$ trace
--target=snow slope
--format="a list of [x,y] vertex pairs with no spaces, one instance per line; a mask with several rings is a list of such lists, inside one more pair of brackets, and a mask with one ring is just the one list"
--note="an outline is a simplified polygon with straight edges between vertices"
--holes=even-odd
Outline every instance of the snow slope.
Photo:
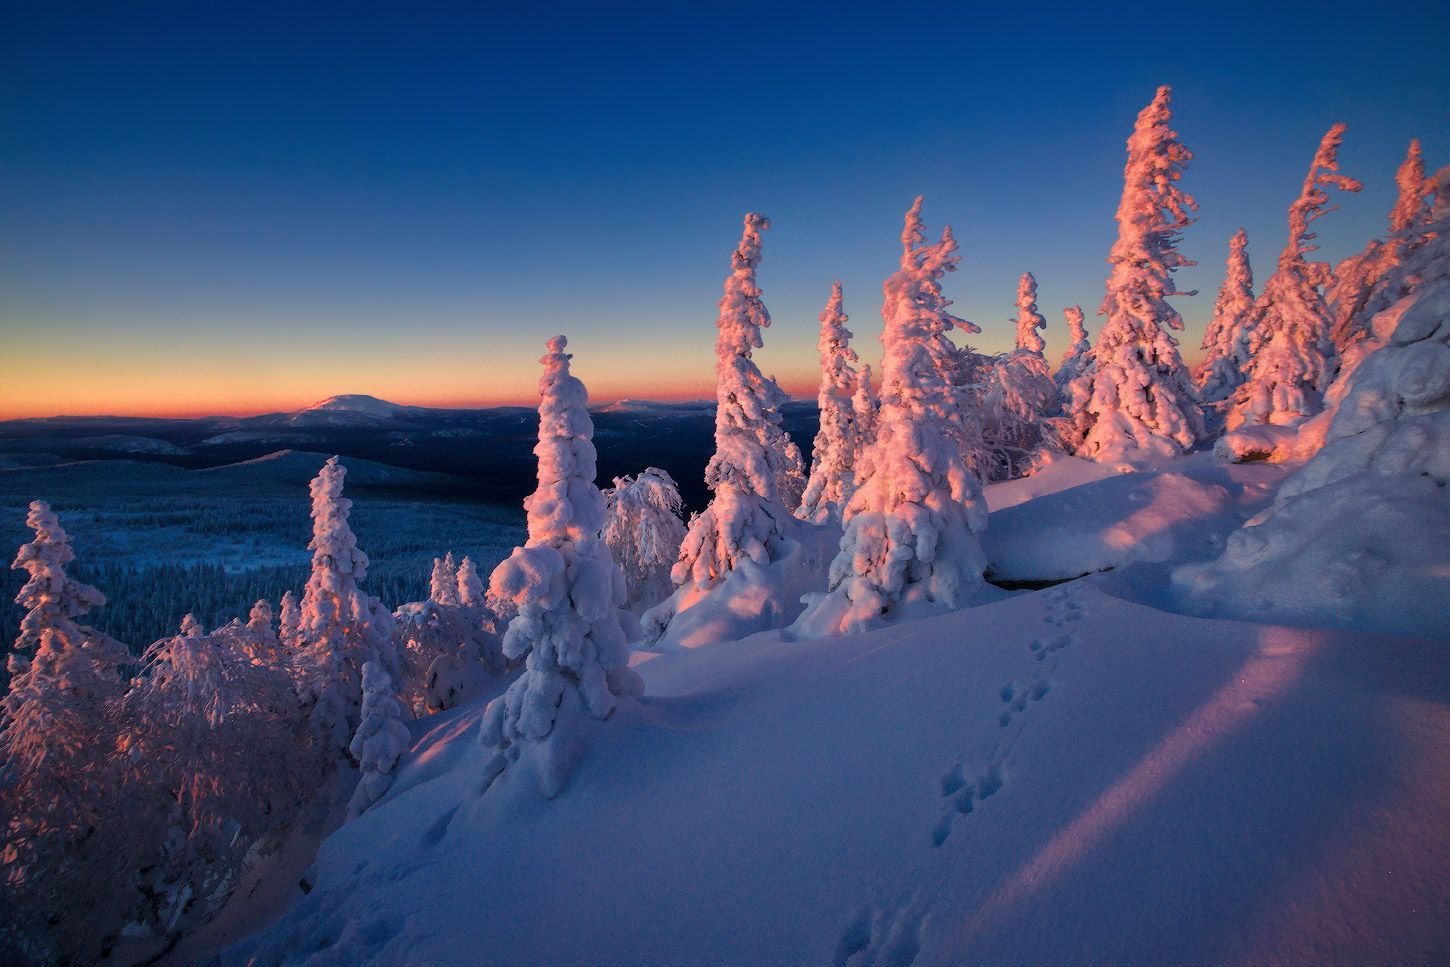
[[592,728],[585,757],[558,798],[544,803],[505,773],[485,795],[474,705],[418,746],[389,797],[323,844],[317,888],[279,921],[228,951],[223,963],[794,964],[1433,962],[1450,950],[1450,672],[1443,643],[1180,617],[1107,596],[1109,576],[1094,577],[969,610],[856,635],[793,643],[775,632],[689,651],[639,657],[647,698]]

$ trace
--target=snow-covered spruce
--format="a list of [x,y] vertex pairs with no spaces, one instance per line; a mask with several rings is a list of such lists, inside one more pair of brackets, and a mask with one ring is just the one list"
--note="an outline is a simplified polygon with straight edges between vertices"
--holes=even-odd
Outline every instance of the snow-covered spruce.
[[852,411],[857,431],[855,435],[855,449],[852,455],[853,478],[858,478],[861,454],[873,444],[876,434],[880,404],[871,366],[863,365],[857,377],[857,389],[852,401]]
[[[8,661],[10,684],[0,708],[0,815],[3,819],[4,849],[0,853],[0,877],[6,884],[5,902],[0,904],[0,960],[95,960],[106,930],[127,910],[103,873],[120,830],[110,828],[121,820],[113,811],[117,777],[111,759],[100,751],[114,741],[116,707],[122,688],[119,668],[129,659],[123,645],[76,620],[106,602],[99,590],[70,578],[64,567],[75,558],[68,536],[45,501],[36,501],[30,504],[27,523],[35,538],[20,548],[12,567],[29,575],[14,601],[26,611]],[[107,830],[103,836],[89,837],[86,830]]]
[[854,460],[862,448],[855,399],[861,391],[855,366],[860,359],[850,345],[852,334],[846,327],[848,317],[844,311],[841,282],[833,283],[831,296],[819,318],[821,329],[818,343],[821,367],[821,380],[818,394],[819,426],[814,442],[811,470],[797,517],[817,523],[839,517],[854,488],[855,480]]
[[1317,414],[1323,405],[1323,394],[1335,372],[1335,353],[1330,337],[1328,310],[1320,288],[1329,281],[1329,265],[1306,258],[1319,247],[1312,243],[1316,236],[1309,226],[1330,211],[1328,188],[1357,192],[1361,183],[1339,173],[1337,155],[1346,126],[1333,124],[1320,143],[1297,199],[1289,208],[1289,239],[1257,302],[1247,337],[1247,352],[1251,360],[1245,382],[1234,392],[1225,423],[1230,432],[1246,425],[1293,426]]
[[409,747],[409,732],[403,720],[406,711],[394,692],[393,681],[377,660],[370,660],[363,665],[361,723],[350,744],[350,752],[359,765],[360,777],[347,809],[348,820],[354,819],[383,796],[392,784],[397,764]]
[[626,607],[633,610],[649,607],[665,599],[673,590],[670,575],[685,535],[681,499],[676,482],[665,470],[650,467],[634,477],[615,478],[613,488],[605,491],[606,517],[602,537],[625,576],[627,589]]
[[435,558],[430,579],[429,600],[443,606],[457,606],[459,602],[457,569],[451,552],[447,552],[442,560]]
[[303,695],[311,705],[315,726],[341,755],[360,721],[362,665],[375,658],[396,672],[393,618],[376,598],[366,595],[358,586],[366,577],[368,557],[359,547],[347,520],[352,502],[341,495],[346,470],[333,455],[311,483],[313,538],[308,548],[313,551],[312,569],[300,604],[297,635],[304,671]]
[[1164,85],[1140,114],[1128,143],[1123,192],[1116,217],[1120,232],[1108,260],[1112,267],[1100,313],[1106,318],[1094,348],[1092,367],[1068,386],[1069,414],[1078,435],[1074,449],[1078,455],[1103,462],[1124,462],[1175,455],[1191,447],[1201,437],[1201,418],[1188,374],[1171,331],[1184,329],[1180,314],[1166,299],[1194,293],[1177,291],[1173,271],[1194,264],[1178,252],[1181,231],[1193,221],[1194,199],[1177,185],[1192,155],[1170,126],[1170,88]]
[[1345,388],[1320,451],[1278,489],[1272,506],[1230,536],[1222,556],[1209,564],[1180,567],[1173,578],[1191,608],[1202,613],[1309,622],[1405,634],[1450,637],[1450,577],[1443,563],[1450,543],[1450,169],[1437,173],[1438,191],[1431,226],[1434,236],[1395,270],[1392,284],[1410,292],[1374,318],[1373,327],[1386,341],[1337,385]]
[[1017,345],[1015,351],[987,360],[976,406],[986,463],[979,471],[987,481],[1000,481],[1023,475],[1042,449],[1058,449],[1062,422],[1057,416],[1060,406],[1058,390],[1043,354],[1045,342],[1037,331],[1045,327],[1045,320],[1037,311],[1035,278],[1027,272],[1018,283]]
[[397,693],[404,706],[418,716],[452,708],[480,693],[492,679],[508,670],[508,663],[503,656],[496,615],[486,606],[486,593],[475,567],[467,556],[455,567],[451,552],[441,559],[435,558],[430,583],[430,597],[427,601],[403,603],[394,613],[399,649],[399,673],[394,679]]
[[1331,338],[1343,364],[1357,359],[1383,343],[1361,346],[1372,335],[1370,323],[1376,313],[1388,307],[1407,293],[1403,291],[1389,291],[1385,283],[1409,251],[1423,243],[1423,229],[1431,214],[1426,203],[1432,184],[1427,180],[1419,139],[1413,139],[1396,174],[1397,200],[1389,215],[1389,232],[1384,240],[1372,239],[1361,252],[1346,258],[1336,266],[1325,295],[1331,319]]
[[628,647],[624,627],[625,579],[600,536],[605,514],[604,498],[595,486],[596,458],[585,387],[570,371],[565,336],[549,339],[540,385],[537,490],[525,500],[529,539],[496,568],[490,578],[490,593],[511,600],[516,612],[504,635],[503,648],[509,659],[527,655],[526,670],[503,697],[490,704],[480,729],[480,742],[491,753],[487,768],[491,782],[511,763],[526,762],[546,799],[560,793],[583,739],[583,722],[608,718],[622,698],[639,697],[639,677],[627,667]]
[[1018,312],[1015,318],[1016,330],[1016,340],[1015,345],[1018,350],[1034,353],[1040,356],[1045,352],[1046,344],[1039,330],[1045,329],[1046,320],[1038,310],[1036,299],[1037,295],[1037,284],[1032,272],[1025,272],[1019,280],[1016,301]]
[[1090,363],[1092,346],[1084,325],[1084,313],[1079,304],[1063,308],[1064,318],[1069,328],[1069,343],[1054,375],[1054,380],[1061,394],[1070,383],[1086,371]]
[[770,225],[765,217],[752,213],[745,215],[743,235],[732,257],[732,271],[726,280],[717,323],[716,356],[717,396],[715,451],[706,468],[706,483],[713,495],[708,507],[692,519],[672,574],[675,593],[641,617],[645,642],[656,646],[695,645],[735,638],[788,623],[798,612],[799,596],[807,589],[821,558],[809,526],[794,518],[803,490],[800,453],[784,431],[779,406],[786,398],[773,379],[762,374],[751,355],[762,343],[761,330],[770,320],[756,283],[756,269],[761,257],[761,232]]
[[1217,403],[1227,399],[1242,383],[1249,363],[1247,332],[1252,321],[1255,302],[1252,271],[1246,249],[1247,233],[1241,226],[1231,238],[1225,276],[1215,301],[1213,315],[1205,333],[1202,345],[1205,355],[1195,375],[1200,398],[1205,403]]
[[333,751],[310,740],[308,724],[296,696],[289,668],[255,659],[258,631],[235,620],[209,634],[192,633],[194,622],[182,633],[155,643],[143,657],[142,670],[123,699],[116,757],[124,768],[125,822],[137,847],[131,856],[112,858],[113,882],[130,881],[141,887],[148,904],[138,918],[160,933],[172,933],[204,919],[225,901],[252,847],[275,845],[308,797],[316,792],[328,768]]
[[922,198],[918,197],[905,217],[900,268],[884,284],[881,406],[875,441],[862,455],[858,488],[845,510],[845,534],[830,570],[830,592],[814,595],[794,627],[804,637],[862,630],[906,608],[951,608],[963,606],[982,585],[986,561],[977,534],[986,527],[987,511],[979,480],[966,468],[961,451],[964,415],[954,378],[960,367],[959,352],[946,333],[954,327],[971,325],[947,312],[951,302],[942,295],[940,279],[958,265],[957,243],[947,227],[938,243],[928,245],[921,217]]

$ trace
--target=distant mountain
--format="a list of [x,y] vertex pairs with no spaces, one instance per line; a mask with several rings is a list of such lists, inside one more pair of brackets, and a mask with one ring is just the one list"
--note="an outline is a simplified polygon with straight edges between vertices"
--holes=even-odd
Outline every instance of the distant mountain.
[[254,427],[283,425],[296,428],[393,426],[417,423],[441,412],[427,407],[405,406],[362,394],[346,394],[331,397],[290,413],[268,414],[241,420],[241,424]]

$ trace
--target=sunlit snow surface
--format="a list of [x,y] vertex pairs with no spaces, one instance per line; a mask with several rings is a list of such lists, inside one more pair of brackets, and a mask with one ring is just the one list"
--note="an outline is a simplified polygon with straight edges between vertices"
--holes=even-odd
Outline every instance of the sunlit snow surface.
[[[1068,463],[1055,498],[1050,477],[1036,481],[1039,527],[1095,521],[1098,551],[1135,517],[1170,520],[1169,507],[1203,525],[1170,524],[1172,550],[1114,564],[1116,570],[941,617],[806,643],[772,632],[686,651],[636,656],[647,697],[592,728],[584,758],[557,799],[539,800],[526,776],[506,773],[482,796],[484,756],[475,739],[479,705],[456,711],[420,740],[389,798],[323,844],[316,888],[278,921],[225,953],[224,963],[789,964],[1433,962],[1450,950],[1450,677],[1443,642],[1184,617],[1135,602],[1173,606],[1167,574],[1176,564],[1217,555],[1224,536],[1268,498],[1270,467],[1227,468],[1191,457],[1162,474],[1094,476]],[[1095,487],[1146,495],[1118,502],[1118,520],[1093,515]],[[1050,511],[1072,496],[1071,515]]]

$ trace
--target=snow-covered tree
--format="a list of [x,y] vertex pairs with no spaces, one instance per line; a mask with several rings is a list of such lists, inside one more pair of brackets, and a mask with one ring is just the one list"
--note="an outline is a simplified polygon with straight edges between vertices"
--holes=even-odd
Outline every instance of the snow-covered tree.
[[635,477],[614,478],[614,487],[605,491],[606,516],[602,537],[625,576],[627,588],[626,606],[632,609],[651,606],[668,597],[672,589],[670,574],[685,535],[681,499],[676,482],[665,470],[650,467]]
[[1423,242],[1423,228],[1430,216],[1426,201],[1431,191],[1431,183],[1426,177],[1420,142],[1414,138],[1396,174],[1397,200],[1389,215],[1389,232],[1384,240],[1372,239],[1362,251],[1346,258],[1336,266],[1325,294],[1331,318],[1331,338],[1340,357],[1362,356],[1359,345],[1371,336],[1370,323],[1374,315],[1408,293],[1401,291],[1387,291],[1387,282],[1406,255]]
[[1017,292],[1016,349],[996,357],[982,357],[973,407],[979,421],[985,460],[972,467],[986,480],[1004,480],[1023,475],[1041,449],[1058,449],[1062,421],[1056,417],[1060,407],[1059,392],[1043,355],[1045,342],[1037,330],[1045,328],[1046,321],[1036,308],[1036,280],[1029,271],[1020,278]]
[[1069,345],[1065,351],[1054,378],[1061,395],[1069,383],[1087,370],[1091,356],[1092,345],[1087,335],[1084,324],[1084,313],[1079,304],[1064,308],[1063,313],[1069,329]]
[[430,582],[430,591],[429,598],[436,603],[445,606],[457,606],[459,602],[459,583],[457,569],[451,552],[447,552],[442,559],[434,559]]
[[859,467],[861,454],[873,444],[876,435],[880,403],[873,379],[872,368],[868,365],[863,365],[858,375],[856,392],[852,400],[852,412],[857,430],[854,441],[856,447],[852,455],[853,485],[854,492],[854,479],[859,479]]
[[1192,222],[1197,203],[1178,184],[1192,155],[1171,127],[1170,88],[1163,86],[1140,114],[1128,143],[1123,192],[1116,217],[1120,232],[1108,259],[1112,267],[1099,313],[1106,318],[1094,348],[1092,366],[1070,384],[1067,394],[1075,427],[1081,436],[1074,450],[1081,456],[1107,461],[1174,455],[1191,447],[1201,435],[1201,418],[1177,342],[1169,330],[1183,330],[1182,319],[1167,297],[1194,294],[1177,290],[1172,274],[1180,267],[1194,265],[1177,250],[1183,228]]
[[392,680],[379,661],[371,659],[363,665],[361,723],[350,744],[350,752],[357,762],[361,775],[347,809],[348,820],[354,819],[383,796],[393,783],[397,764],[409,747],[409,733],[404,721],[405,710],[395,694]]
[[174,932],[184,913],[194,919],[222,904],[252,846],[274,842],[322,780],[331,752],[313,742],[288,669],[256,661],[252,658],[258,632],[236,620],[209,635],[184,632],[154,644],[143,657],[143,669],[124,698],[119,752],[126,771],[122,788],[127,804],[127,824],[148,840],[149,850],[127,860],[149,903],[145,918],[160,932]]
[[457,593],[460,605],[464,607],[482,609],[486,607],[486,589],[483,581],[470,557],[465,556],[458,566],[457,575]]
[[0,870],[6,883],[6,901],[0,905],[0,960],[13,954],[41,960],[94,959],[103,935],[97,927],[122,915],[131,893],[112,889],[105,875],[111,840],[91,834],[120,821],[116,774],[108,750],[114,745],[116,707],[121,694],[120,667],[129,660],[123,645],[76,620],[106,602],[99,590],[69,578],[64,567],[75,558],[68,536],[45,501],[31,503],[27,521],[36,536],[20,548],[13,566],[29,575],[15,600],[26,611],[8,663],[11,687],[0,705],[0,822],[4,831]]
[[692,519],[671,575],[677,592],[642,617],[646,641],[662,641],[671,623],[747,562],[761,569],[783,559],[794,548],[792,511],[799,505],[803,490],[800,453],[784,431],[779,406],[786,398],[773,379],[763,375],[751,356],[762,344],[761,330],[771,322],[756,283],[756,268],[761,258],[761,232],[770,226],[767,218],[751,212],[745,216],[743,236],[732,257],[732,270],[725,283],[717,325],[716,354],[717,400],[714,453],[706,468],[706,483],[713,495],[708,507]]
[[1197,612],[1241,614],[1250,609],[1254,620],[1282,620],[1319,626],[1328,624],[1445,639],[1450,636],[1450,574],[1446,568],[1446,534],[1450,534],[1450,169],[1436,173],[1437,195],[1424,243],[1391,272],[1390,286],[1407,293],[1372,320],[1377,348],[1334,384],[1327,409],[1316,421],[1330,418],[1323,447],[1277,488],[1272,505],[1228,537],[1222,556],[1212,562],[1182,566],[1173,574],[1186,602]]
[[1312,223],[1330,211],[1328,188],[1357,192],[1361,183],[1339,173],[1337,154],[1346,127],[1343,123],[1332,126],[1319,145],[1297,200],[1289,207],[1289,239],[1255,306],[1253,324],[1248,333],[1249,368],[1245,382],[1235,391],[1225,425],[1231,431],[1247,424],[1297,425],[1321,410],[1323,394],[1335,372],[1335,351],[1330,336],[1330,319],[1321,289],[1330,279],[1329,265],[1306,258],[1319,247],[1313,244],[1316,234],[1309,230]]
[[991,359],[976,407],[986,461],[978,469],[985,480],[994,481],[1016,478],[1025,474],[1044,450],[1058,451],[1065,421],[1056,416],[1061,405],[1058,390],[1042,354],[1030,350],[1019,349]]
[[1212,318],[1206,330],[1202,345],[1206,355],[1194,376],[1202,402],[1217,403],[1226,399],[1242,384],[1249,361],[1247,332],[1252,323],[1255,302],[1252,271],[1246,249],[1247,239],[1246,232],[1241,226],[1231,239],[1225,277],[1216,299]]
[[622,697],[637,697],[642,689],[637,675],[627,667],[628,649],[624,628],[625,579],[599,535],[605,518],[604,498],[595,486],[596,458],[585,387],[570,371],[565,336],[549,339],[540,386],[537,490],[525,500],[529,540],[492,572],[490,592],[513,601],[516,612],[505,633],[503,647],[508,658],[527,656],[526,669],[504,696],[490,705],[480,731],[482,745],[494,752],[488,767],[491,781],[511,762],[529,758],[544,796],[552,798],[560,791],[577,752],[584,720],[608,718]]
[[278,620],[279,624],[278,633],[280,639],[285,643],[292,644],[296,643],[301,621],[300,605],[296,594],[289,589],[283,595],[280,601]]
[[1046,327],[1046,319],[1038,312],[1037,301],[1037,282],[1031,272],[1026,272],[1020,278],[1017,290],[1016,349],[1034,353],[1040,356],[1045,352],[1046,344],[1039,331]]
[[963,461],[961,395],[954,380],[961,366],[959,351],[946,334],[953,328],[970,326],[947,311],[951,303],[941,294],[941,278],[958,265],[957,244],[948,227],[937,244],[926,242],[919,196],[905,217],[900,268],[884,283],[881,404],[875,441],[862,456],[858,488],[845,510],[845,532],[830,570],[830,593],[815,596],[795,626],[804,635],[821,635],[860,630],[907,605],[928,603],[959,608],[981,585],[986,561],[977,535],[986,527],[987,511],[980,484]]
[[313,538],[308,548],[313,551],[312,570],[301,601],[297,634],[306,668],[304,694],[312,704],[315,724],[340,753],[344,751],[360,719],[362,664],[377,658],[386,668],[396,668],[393,619],[376,598],[366,595],[358,585],[366,576],[368,561],[348,523],[351,501],[341,495],[346,470],[334,455],[311,483]]
[[845,327],[848,317],[844,311],[841,282],[833,283],[831,296],[819,318],[821,327],[818,345],[822,372],[818,396],[820,420],[814,443],[811,471],[797,516],[816,523],[839,517],[854,488],[854,460],[861,447],[855,398],[860,390],[856,364],[860,359],[850,345],[852,333]]

